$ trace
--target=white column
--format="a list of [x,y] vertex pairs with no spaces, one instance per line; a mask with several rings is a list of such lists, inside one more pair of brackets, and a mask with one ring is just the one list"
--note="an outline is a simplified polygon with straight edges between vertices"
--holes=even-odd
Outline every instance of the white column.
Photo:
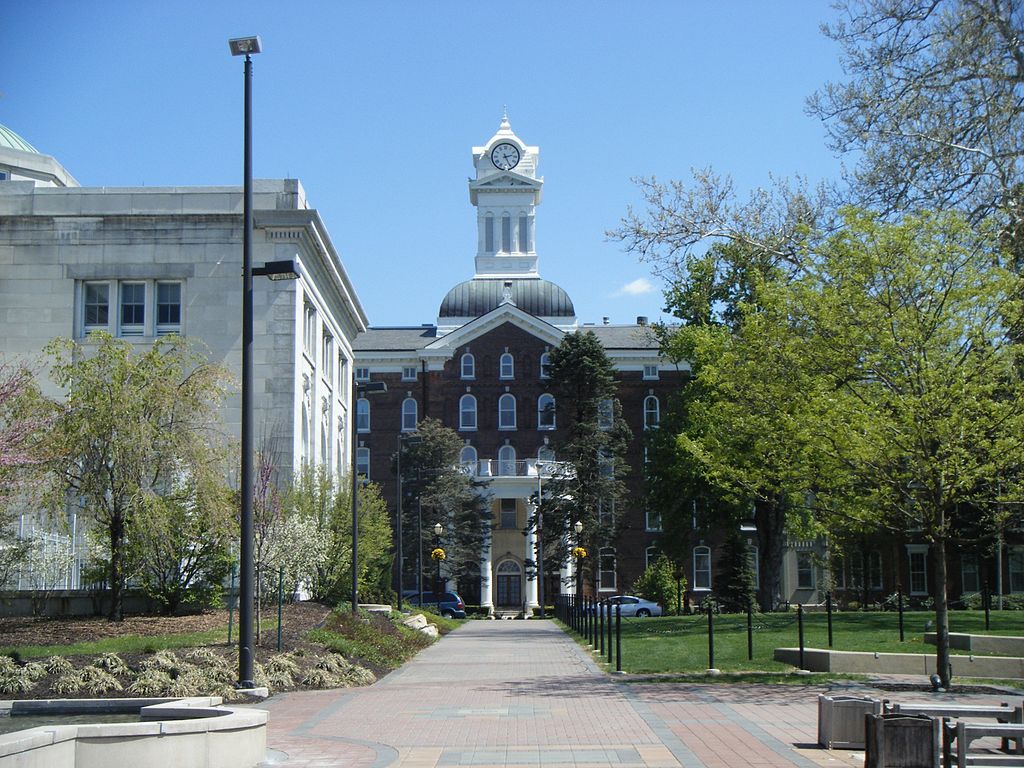
[[[527,616],[532,615],[533,611],[539,608],[538,597],[538,587],[536,575],[536,567],[534,567],[535,574],[533,579],[527,578],[525,567],[524,570],[525,594],[526,600],[525,612]],[[533,561],[536,557],[536,544],[537,540],[535,528],[531,527],[528,531],[526,538],[524,561]]]
[[492,544],[491,539],[492,535],[489,531],[484,540],[481,556],[480,563],[481,584],[480,589],[480,605],[487,610],[488,615],[493,616],[494,612],[493,599],[493,584],[494,578],[492,568]]

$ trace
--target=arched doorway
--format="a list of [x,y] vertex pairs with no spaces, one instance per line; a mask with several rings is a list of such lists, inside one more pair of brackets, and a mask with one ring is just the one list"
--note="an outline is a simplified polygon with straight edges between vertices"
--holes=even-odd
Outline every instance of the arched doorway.
[[522,606],[522,571],[520,565],[515,560],[506,560],[498,565],[496,573],[496,608],[517,608]]

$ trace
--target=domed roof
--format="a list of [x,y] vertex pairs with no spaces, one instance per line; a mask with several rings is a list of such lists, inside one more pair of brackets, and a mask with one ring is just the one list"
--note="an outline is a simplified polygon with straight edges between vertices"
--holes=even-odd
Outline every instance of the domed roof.
[[37,154],[41,154],[34,147],[14,132],[0,124],[0,148],[7,148]]
[[510,283],[510,299],[520,309],[537,317],[558,317],[575,318],[575,312],[571,299],[562,288],[547,280],[536,278],[511,279],[505,278],[488,279],[475,278],[460,283],[451,289],[441,303],[439,318],[463,318],[478,317],[497,308],[505,299],[505,285]]

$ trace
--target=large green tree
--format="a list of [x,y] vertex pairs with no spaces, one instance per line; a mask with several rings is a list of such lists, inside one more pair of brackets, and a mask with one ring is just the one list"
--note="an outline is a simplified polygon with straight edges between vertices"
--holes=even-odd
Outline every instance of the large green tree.
[[185,339],[174,335],[158,339],[148,348],[138,350],[131,344],[104,334],[93,334],[81,342],[59,339],[47,346],[53,380],[66,393],[56,405],[58,413],[48,433],[51,475],[50,497],[53,508],[62,511],[69,495],[83,499],[85,511],[102,535],[110,602],[109,619],[121,620],[124,585],[138,563],[132,562],[128,539],[133,529],[145,524],[147,509],[153,497],[172,499],[182,487],[208,487],[225,478],[225,438],[216,413],[226,393],[229,379],[224,369],[209,363],[204,355]]
[[588,558],[592,578],[599,566],[597,561],[601,547],[613,547],[624,518],[621,508],[626,492],[624,478],[628,468],[624,455],[632,434],[622,415],[616,388],[614,367],[593,331],[566,334],[551,354],[549,373],[552,391],[556,395],[559,428],[564,437],[556,447],[556,456],[566,470],[558,473],[546,486],[542,506],[546,569],[557,569],[565,559],[565,547],[569,539],[557,532],[569,533],[576,521],[583,523],[581,544],[592,556]]
[[[950,534],[961,508],[984,512],[999,507],[995,502],[1021,501],[1019,480],[1024,462],[1024,386],[1020,374],[1020,346],[1010,341],[1024,329],[1023,280],[998,259],[999,237],[992,231],[972,229],[957,215],[910,215],[898,224],[885,224],[869,213],[849,212],[844,230],[831,238],[817,256],[815,266],[793,289],[788,313],[803,340],[804,366],[818,382],[818,447],[834,462],[826,482],[820,482],[819,504],[825,520],[887,526],[894,530],[917,531],[930,543],[938,639],[937,673],[945,686],[949,683],[947,552]],[[1007,478],[1000,499],[993,492],[998,478]]]
[[[485,494],[485,485],[476,482],[459,465],[463,441],[456,432],[435,419],[427,418],[420,422],[415,433],[410,433],[415,439],[401,442],[403,485],[404,493],[416,502],[403,504],[403,542],[406,552],[415,551],[414,547],[423,547],[428,554],[434,547],[434,524],[441,523],[444,529],[440,543],[445,552],[444,572],[454,580],[479,576],[479,555],[491,528],[490,498]],[[417,503],[422,524],[421,539],[417,541]],[[421,564],[425,570],[428,565],[428,561]]]

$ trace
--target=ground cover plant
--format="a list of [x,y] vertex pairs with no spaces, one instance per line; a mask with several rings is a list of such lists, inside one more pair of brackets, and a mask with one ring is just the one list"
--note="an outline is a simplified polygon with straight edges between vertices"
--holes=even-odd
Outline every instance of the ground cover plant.
[[[708,624],[706,614],[622,620],[622,670],[629,673],[646,674],[702,674],[708,667]],[[745,614],[719,614],[714,617],[714,639],[715,667],[725,672],[748,673],[762,671],[782,674],[794,668],[773,660],[774,648],[799,646],[797,615],[794,611],[753,615],[753,660],[748,660],[746,618]],[[924,644],[925,628],[934,622],[934,613],[927,611],[904,611],[904,641],[900,643],[897,611],[845,612],[833,614],[833,650],[897,653],[935,653],[935,646]],[[983,611],[957,611],[950,614],[951,632],[982,634],[1024,635],[1024,611],[992,611],[991,629],[986,632]],[[823,612],[804,612],[804,645],[808,648],[828,648],[827,615]]]
[[[87,698],[114,696],[168,696],[217,695],[229,700],[235,698],[233,684],[237,676],[237,616],[232,641],[228,643],[229,614],[225,611],[207,611],[197,615],[173,617],[157,616],[127,617],[124,622],[109,622],[100,618],[62,619],[0,618],[0,698]],[[271,692],[366,685],[403,663],[432,642],[427,636],[401,626],[397,618],[362,612],[356,615],[313,603],[299,603],[284,606],[280,653],[277,649],[277,619],[263,621],[262,643],[256,647],[254,672],[257,684],[267,686]],[[438,621],[441,633],[449,631],[458,622]]]

